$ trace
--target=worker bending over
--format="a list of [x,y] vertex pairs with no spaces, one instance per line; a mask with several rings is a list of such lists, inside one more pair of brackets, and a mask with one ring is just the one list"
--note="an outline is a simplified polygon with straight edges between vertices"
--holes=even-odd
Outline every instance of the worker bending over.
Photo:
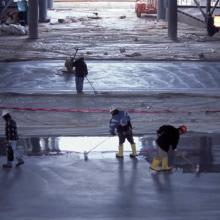
[[162,125],[157,131],[157,138],[156,142],[158,146],[157,150],[157,154],[155,158],[153,160],[150,167],[152,170],[161,171],[167,171],[171,170],[171,167],[169,167],[168,162],[168,153],[170,149],[171,146],[172,148],[172,150],[176,150],[177,146],[179,142],[179,138],[181,134],[183,134],[187,132],[187,127],[184,125],[179,126],[181,127],[175,128],[174,126],[170,125]]

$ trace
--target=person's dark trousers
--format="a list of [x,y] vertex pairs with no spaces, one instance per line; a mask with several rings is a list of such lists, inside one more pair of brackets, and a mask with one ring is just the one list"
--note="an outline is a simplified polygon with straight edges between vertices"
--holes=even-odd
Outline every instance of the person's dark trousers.
[[27,25],[27,12],[19,12],[18,16],[19,18],[19,23],[23,26]]
[[77,93],[82,93],[83,89],[83,87],[84,77],[75,76],[76,89]]
[[119,145],[123,144],[125,141],[126,138],[130,144],[134,144],[134,142],[132,132],[133,131],[129,130],[127,131],[126,131],[118,133],[119,141]]

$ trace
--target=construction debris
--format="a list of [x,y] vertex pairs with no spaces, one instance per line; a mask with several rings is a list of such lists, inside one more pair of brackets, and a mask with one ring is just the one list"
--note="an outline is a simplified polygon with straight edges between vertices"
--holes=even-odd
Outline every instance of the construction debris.
[[26,30],[25,26],[13,24],[5,25],[7,24],[3,24],[1,25],[0,26],[0,35],[25,35],[27,34],[27,30]]

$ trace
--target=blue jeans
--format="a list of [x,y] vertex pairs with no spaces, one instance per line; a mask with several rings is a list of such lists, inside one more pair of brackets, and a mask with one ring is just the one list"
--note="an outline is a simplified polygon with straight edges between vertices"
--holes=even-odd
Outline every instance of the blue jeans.
[[75,76],[76,89],[77,93],[78,93],[82,92],[83,88],[84,77]]

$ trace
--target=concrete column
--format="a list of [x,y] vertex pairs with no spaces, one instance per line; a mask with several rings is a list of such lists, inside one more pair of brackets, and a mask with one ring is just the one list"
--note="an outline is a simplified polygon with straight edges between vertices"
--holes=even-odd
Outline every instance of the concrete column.
[[38,0],[39,2],[39,22],[46,22],[47,20],[47,0]]
[[29,33],[29,38],[32,39],[37,39],[38,37],[38,19],[39,21],[38,16],[39,18],[38,13],[38,4],[39,4],[38,0],[29,0],[28,17]]
[[48,9],[53,9],[53,0],[47,0],[47,5]]
[[157,9],[158,7],[157,14],[157,19],[160,20],[165,20],[166,16],[166,8],[165,1],[163,0],[158,0],[158,5]]
[[168,37],[172,40],[177,40],[177,0],[168,0]]

